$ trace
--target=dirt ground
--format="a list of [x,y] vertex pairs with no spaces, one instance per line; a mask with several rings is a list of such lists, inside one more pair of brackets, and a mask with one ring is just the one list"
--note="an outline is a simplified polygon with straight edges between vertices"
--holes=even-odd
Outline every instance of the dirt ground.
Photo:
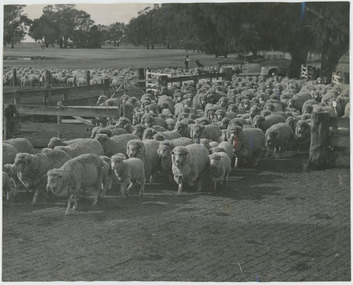
[[66,200],[47,201],[43,198],[35,209],[30,206],[30,195],[21,192],[13,202],[3,202],[3,256],[2,281],[224,281],[234,282],[249,281],[349,281],[351,277],[350,210],[350,169],[329,169],[322,171],[308,171],[305,166],[307,155],[300,154],[289,158],[262,160],[257,169],[233,169],[227,190],[212,194],[206,187],[202,193],[196,193],[187,188],[181,197],[176,196],[177,185],[160,183],[146,187],[145,196],[139,197],[136,190],[126,199],[121,198],[116,188],[103,198],[95,208],[91,207],[92,197],[80,198],[77,212],[65,216]]

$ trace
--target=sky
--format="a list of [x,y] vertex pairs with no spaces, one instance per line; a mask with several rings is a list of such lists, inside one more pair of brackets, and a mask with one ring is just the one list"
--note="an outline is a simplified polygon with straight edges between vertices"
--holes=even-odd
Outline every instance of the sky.
[[[153,3],[119,3],[117,4],[76,4],[75,8],[78,10],[82,10],[86,12],[91,15],[91,19],[97,24],[109,25],[115,22],[122,22],[126,24],[128,23],[130,19],[137,16],[139,11],[140,11],[147,7],[153,7]],[[36,4],[34,5],[27,5],[24,9],[24,11],[31,20],[41,17],[43,8],[50,4]],[[28,36],[23,41],[35,41]]]

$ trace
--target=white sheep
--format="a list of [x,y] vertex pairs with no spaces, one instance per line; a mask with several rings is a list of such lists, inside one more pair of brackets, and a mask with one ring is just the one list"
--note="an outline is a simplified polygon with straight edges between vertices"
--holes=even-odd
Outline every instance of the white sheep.
[[102,183],[104,188],[106,184],[106,180],[103,180],[103,176],[104,164],[102,159],[96,154],[83,154],[64,163],[60,168],[56,168],[49,170],[47,174],[48,178],[46,189],[51,192],[56,196],[61,197],[65,197],[69,196],[67,207],[65,214],[66,216],[71,209],[71,203],[75,202],[72,208],[73,212],[77,207],[77,196],[88,187],[94,187],[94,193],[95,191],[94,199],[92,206],[96,205],[102,189]]
[[208,165],[208,150],[204,146],[197,144],[191,144],[191,145],[175,147],[172,152],[172,170],[174,177],[175,182],[178,184],[178,195],[181,195],[184,183],[192,186],[197,182],[197,191],[202,191],[202,180],[203,176],[207,169]]
[[276,153],[277,153],[286,148],[290,146],[293,142],[293,133],[291,128],[288,124],[284,123],[279,123],[272,126],[268,129],[267,130],[265,134],[266,140],[266,145],[270,150],[272,149]]
[[145,178],[144,163],[138,158],[133,158],[125,159],[121,154],[117,154],[111,157],[111,167],[119,181],[121,182],[121,192],[122,198],[129,194],[130,189],[137,183],[140,184],[140,190],[139,195],[143,195],[144,191],[145,183]]
[[82,154],[86,154],[91,153],[98,155],[98,156],[103,155],[103,148],[101,144],[95,139],[85,138],[87,139],[80,139],[75,142],[70,144],[66,146],[57,146],[53,149],[57,150],[61,150],[66,152],[73,158],[78,156]]
[[131,134],[125,134],[114,136],[109,138],[107,135],[103,134],[100,134],[96,135],[95,139],[99,141],[103,148],[103,151],[104,155],[110,157],[117,153],[122,153],[127,156],[126,151],[126,147],[128,142],[133,139],[139,139],[139,137],[135,135]]
[[24,184],[26,188],[31,188],[35,189],[35,191],[32,202],[32,206],[36,205],[39,194],[45,190],[46,179],[46,175],[49,170],[55,168],[61,167],[65,162],[71,159],[71,156],[65,152],[60,150],[53,150],[47,153],[39,153],[35,155],[26,153],[17,153],[15,161],[12,167],[13,172],[17,173],[19,180]]
[[226,153],[229,157],[232,162],[235,157],[234,158],[233,145],[228,141],[223,141],[216,146],[211,148],[210,151],[212,153],[218,152],[222,152]]
[[15,160],[15,156],[16,158],[17,151],[15,147],[9,144],[3,143],[2,146],[2,163],[3,165],[8,164],[12,164]]
[[210,155],[209,156],[209,173],[211,178],[214,183],[214,191],[216,191],[217,187],[217,182],[221,182],[220,183],[224,189],[225,188],[229,175],[231,168],[231,161],[229,157],[226,153],[222,152],[216,152]]
[[167,140],[171,140],[183,137],[177,132],[175,131],[166,131],[164,132],[160,132],[156,133],[153,137],[154,140],[160,141]]
[[68,140],[65,141],[57,137],[52,137],[49,142],[48,144],[48,148],[54,149],[57,146],[66,146],[70,144],[78,142],[81,138],[78,139]]
[[160,164],[160,160],[157,151],[159,146],[159,142],[154,140],[149,139],[143,140],[133,139],[128,142],[126,149],[127,156],[130,158],[134,157],[142,160],[144,164],[145,170],[146,181],[152,183],[152,179],[155,172]]
[[5,140],[2,142],[14,146],[18,153],[27,153],[31,154],[35,153],[33,146],[29,140],[24,138],[14,138],[12,139]]

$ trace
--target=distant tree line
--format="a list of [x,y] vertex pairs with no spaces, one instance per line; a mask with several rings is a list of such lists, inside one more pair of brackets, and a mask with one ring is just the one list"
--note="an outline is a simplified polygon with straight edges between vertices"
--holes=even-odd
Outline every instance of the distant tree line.
[[32,21],[22,14],[24,5],[5,5],[4,22],[4,43],[13,45],[21,41],[26,33],[27,26],[30,37],[48,46],[57,44],[62,48],[70,47],[83,48],[99,48],[108,43],[118,46],[122,42],[153,49],[156,44],[164,44],[166,48],[181,48],[198,51],[219,56],[226,56],[233,53],[245,53],[252,52],[255,56],[259,50],[278,50],[291,52],[292,58],[289,71],[290,78],[298,75],[300,65],[305,63],[309,51],[321,53],[322,57],[321,68],[323,73],[329,75],[335,68],[339,59],[349,48],[349,2],[305,2],[301,3],[260,2],[256,3],[196,3],[158,4],[151,8],[147,8],[142,11],[126,25],[118,22],[108,26],[102,25],[96,25],[88,13],[76,9],[74,5],[49,5],[44,8],[42,16]]

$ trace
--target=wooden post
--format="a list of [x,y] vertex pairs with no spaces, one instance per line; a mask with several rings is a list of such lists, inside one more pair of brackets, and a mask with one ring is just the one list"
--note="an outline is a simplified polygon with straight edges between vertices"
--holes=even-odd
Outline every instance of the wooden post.
[[14,130],[14,117],[17,112],[16,106],[11,104],[7,106],[6,106],[3,113],[4,121],[4,139],[6,140],[11,138]]
[[109,96],[110,84],[110,83],[109,79],[104,79],[103,84],[104,91],[103,89],[104,96],[105,95]]
[[311,140],[309,154],[309,161],[308,166],[312,169],[324,169],[328,167],[329,159],[329,135],[330,117],[330,113],[326,111],[321,112],[313,112],[311,119]]
[[[145,80],[145,72],[144,68],[139,68],[138,71],[138,80]],[[144,81],[142,82],[138,82],[138,86],[142,88],[146,88],[146,82]]]
[[46,88],[50,88],[51,74],[49,70],[46,70],[45,73],[45,86]]
[[223,78],[227,81],[232,81],[232,68],[230,67],[226,67],[228,68],[224,68],[225,77]]
[[61,133],[60,129],[61,130],[60,126],[62,122],[62,118],[61,116],[57,116],[57,138],[58,136],[61,140]]
[[66,94],[63,94],[62,98],[62,102],[65,103],[68,101],[68,94],[64,93]]
[[86,71],[86,85],[89,86],[90,86],[90,71],[88,71],[90,70]]
[[13,82],[12,83],[14,88],[17,84],[17,71],[15,67],[13,70]]
[[73,78],[73,86],[76,87],[77,85],[77,79],[75,75]]
[[197,86],[198,82],[198,78],[195,78],[194,80],[195,88]]

